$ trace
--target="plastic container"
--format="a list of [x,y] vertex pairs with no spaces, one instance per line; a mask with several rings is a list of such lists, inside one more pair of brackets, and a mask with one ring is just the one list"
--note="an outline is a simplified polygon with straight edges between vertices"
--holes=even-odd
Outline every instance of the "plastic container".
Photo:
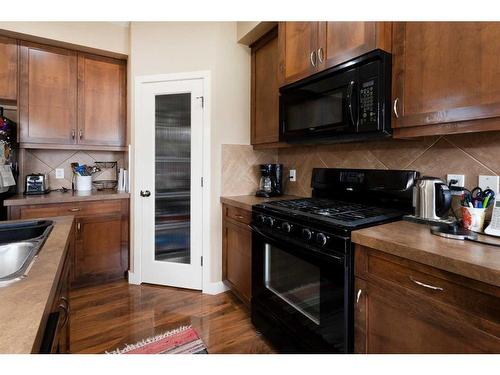
[[462,214],[463,224],[464,228],[476,232],[482,232],[482,230],[484,225],[486,209],[484,208],[474,208],[466,207],[462,206]]
[[77,191],[91,191],[92,189],[92,176],[83,176],[77,175],[76,178],[75,187]]

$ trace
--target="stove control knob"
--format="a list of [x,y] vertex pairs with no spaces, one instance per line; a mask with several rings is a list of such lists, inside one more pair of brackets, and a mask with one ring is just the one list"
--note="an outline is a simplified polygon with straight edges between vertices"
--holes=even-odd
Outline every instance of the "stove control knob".
[[262,215],[258,215],[256,218],[257,222],[260,224],[264,224],[265,220],[265,217]]
[[326,235],[322,233],[318,233],[316,236],[316,241],[319,245],[324,246],[325,246],[328,240],[327,236]]
[[270,217],[266,217],[266,224],[267,222],[268,226],[273,227],[275,222],[275,219],[274,219]]
[[302,231],[302,237],[306,240],[311,240],[312,238],[312,231],[310,229],[304,228]]
[[289,233],[290,233],[292,229],[292,225],[287,222],[284,222],[281,226],[281,228],[284,232]]

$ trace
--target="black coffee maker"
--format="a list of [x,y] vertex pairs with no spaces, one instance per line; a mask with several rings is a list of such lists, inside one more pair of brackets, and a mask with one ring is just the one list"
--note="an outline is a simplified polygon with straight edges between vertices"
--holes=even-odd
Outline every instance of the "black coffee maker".
[[283,164],[261,164],[260,166],[261,176],[259,185],[259,189],[256,193],[256,196],[261,197],[272,197],[279,196],[283,194]]

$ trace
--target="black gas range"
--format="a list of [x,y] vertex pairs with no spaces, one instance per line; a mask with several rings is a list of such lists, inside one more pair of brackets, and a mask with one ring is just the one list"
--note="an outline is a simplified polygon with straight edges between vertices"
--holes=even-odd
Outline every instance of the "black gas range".
[[419,173],[415,171],[401,171],[346,169],[314,169],[312,177],[312,198],[274,201],[253,206],[252,221],[252,323],[283,352],[348,353],[353,352],[354,268],[353,246],[350,239],[352,230],[396,220],[413,211],[412,198],[413,185]]

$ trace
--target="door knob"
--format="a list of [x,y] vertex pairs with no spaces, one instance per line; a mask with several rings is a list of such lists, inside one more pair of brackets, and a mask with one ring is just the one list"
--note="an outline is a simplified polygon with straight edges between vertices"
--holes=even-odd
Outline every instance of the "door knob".
[[149,190],[142,191],[141,189],[140,195],[143,197],[149,197],[151,194]]

